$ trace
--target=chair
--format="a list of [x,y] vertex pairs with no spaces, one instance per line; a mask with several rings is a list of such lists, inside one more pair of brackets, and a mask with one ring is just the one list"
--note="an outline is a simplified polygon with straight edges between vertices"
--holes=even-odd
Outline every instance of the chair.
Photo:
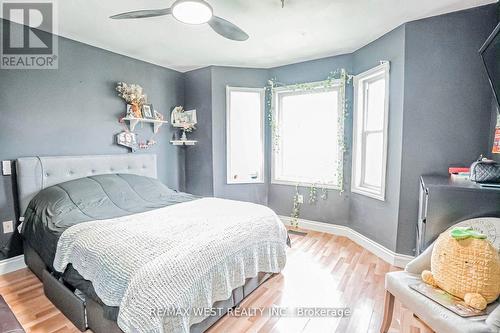
[[[384,310],[384,316],[380,331],[382,333],[387,333],[392,321],[395,299],[401,303],[403,308],[400,320],[403,333],[410,331],[409,325],[419,328],[421,333],[427,332],[446,333],[500,333],[500,308],[498,300],[487,307],[488,316],[479,317],[463,318],[423,295],[409,288],[410,285],[421,281],[420,275],[423,270],[430,270],[433,244],[419,256],[406,265],[405,271],[393,272],[386,274],[385,285],[386,290]],[[500,249],[500,218],[477,218],[464,221],[453,226],[470,226],[484,233],[497,249]],[[411,319],[415,319],[414,324]]]

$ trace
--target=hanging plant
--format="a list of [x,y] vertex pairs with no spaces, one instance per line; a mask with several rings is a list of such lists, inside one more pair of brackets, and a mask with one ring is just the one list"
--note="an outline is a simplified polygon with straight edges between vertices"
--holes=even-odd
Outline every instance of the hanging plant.
[[315,184],[314,184],[310,186],[309,191],[309,204],[315,204],[317,200],[317,189]]
[[328,198],[328,191],[326,187],[322,187],[321,189],[321,193],[320,198],[323,200],[327,200]]
[[300,207],[301,205],[299,201],[299,194],[300,196],[299,189],[299,184],[297,184],[295,188],[295,193],[293,199],[293,206],[291,216],[291,226],[296,228],[298,227],[298,223],[300,212]]

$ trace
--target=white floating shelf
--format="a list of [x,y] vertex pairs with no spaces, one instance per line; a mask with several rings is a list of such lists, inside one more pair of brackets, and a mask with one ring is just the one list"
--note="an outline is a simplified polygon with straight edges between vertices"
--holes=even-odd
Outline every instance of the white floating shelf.
[[152,119],[138,118],[132,118],[126,117],[122,119],[129,122],[129,125],[130,131],[134,131],[137,124],[141,122],[144,123],[153,123],[154,129],[154,133],[157,133],[159,129],[163,124],[167,124],[168,122],[169,121]]
[[175,146],[184,146],[182,145],[189,146],[193,146],[199,141],[195,140],[172,140],[169,142]]

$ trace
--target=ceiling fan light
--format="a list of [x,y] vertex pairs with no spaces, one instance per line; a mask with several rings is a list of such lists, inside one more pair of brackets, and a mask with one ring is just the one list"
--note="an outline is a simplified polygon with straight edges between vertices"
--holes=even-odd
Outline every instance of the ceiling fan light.
[[181,22],[191,24],[200,24],[208,22],[212,18],[213,12],[211,6],[203,0],[180,0],[175,2],[172,6],[172,14],[175,18]]

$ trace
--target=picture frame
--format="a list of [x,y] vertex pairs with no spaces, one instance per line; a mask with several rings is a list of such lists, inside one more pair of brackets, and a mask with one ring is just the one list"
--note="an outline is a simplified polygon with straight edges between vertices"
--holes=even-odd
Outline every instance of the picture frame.
[[187,123],[191,125],[196,125],[197,123],[197,119],[196,110],[189,110],[184,112],[185,118],[185,123]]
[[192,127],[197,124],[197,121],[196,110],[186,110],[188,111],[181,110],[177,110],[177,108],[172,111],[171,118],[171,123],[173,127],[183,128],[188,127]]
[[129,118],[133,118],[135,117],[132,109],[132,105],[130,104],[126,104],[126,117]]
[[151,104],[143,104],[141,109],[143,118],[146,119],[152,119],[154,120],[155,118],[153,105]]

